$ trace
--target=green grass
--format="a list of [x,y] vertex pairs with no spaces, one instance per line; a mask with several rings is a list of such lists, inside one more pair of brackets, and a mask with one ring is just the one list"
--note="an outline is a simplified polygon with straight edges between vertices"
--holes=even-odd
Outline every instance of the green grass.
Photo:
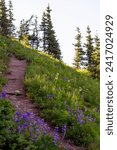
[[6,82],[3,75],[4,71],[6,70],[9,59],[9,58],[8,55],[9,57],[9,52],[8,52],[6,43],[4,37],[1,41],[1,37],[0,39],[0,92],[2,89],[2,87]]
[[[75,144],[81,146],[89,147],[89,149],[99,149],[99,141],[100,137],[99,132],[99,106],[100,108],[99,80],[95,80],[91,78],[89,72],[86,71],[76,70],[55,59],[48,55],[43,53],[36,50],[32,50],[18,43],[17,41],[4,38],[0,36],[0,54],[2,53],[3,56],[0,55],[0,62],[2,59],[2,63],[0,63],[0,70],[4,72],[5,67],[8,62],[8,58],[7,57],[11,54],[13,54],[20,59],[26,59],[28,63],[24,84],[27,92],[27,96],[29,96],[39,109],[40,115],[43,117],[54,126],[59,126],[60,129],[64,123],[67,125],[67,129],[65,137],[70,140]],[[82,118],[84,124],[80,124],[77,119],[80,111],[82,111],[84,116]],[[97,120],[95,121],[87,122],[86,119],[87,116],[92,116],[90,117]],[[0,83],[4,85],[4,80],[2,76],[0,78]]]

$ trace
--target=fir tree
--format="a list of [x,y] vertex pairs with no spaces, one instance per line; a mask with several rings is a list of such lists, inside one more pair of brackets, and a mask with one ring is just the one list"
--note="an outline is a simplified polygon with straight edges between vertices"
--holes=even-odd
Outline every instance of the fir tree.
[[100,40],[98,36],[96,35],[94,39],[95,41],[94,52],[92,54],[92,65],[90,70],[93,77],[95,78],[99,78],[100,76]]
[[43,36],[41,40],[43,44],[43,51],[47,53],[60,60],[61,60],[61,53],[59,44],[57,38],[56,40],[55,32],[53,28],[53,26],[51,18],[51,11],[52,11],[49,6],[48,4],[48,6],[45,13],[43,13],[42,21],[41,26],[41,31],[43,32]]
[[94,50],[93,43],[93,39],[91,35],[91,31],[89,26],[88,25],[87,30],[86,42],[84,46],[86,47],[86,52],[88,63],[88,68],[90,71],[90,68],[92,64],[92,54]]
[[97,51],[98,50],[99,52],[100,48],[100,40],[97,34],[94,39],[95,40],[95,44],[94,51]]
[[9,28],[9,24],[8,21],[9,23],[8,18],[8,10],[5,3],[5,0],[0,0],[0,34],[4,36],[8,36],[9,32],[8,26]]
[[43,12],[41,25],[40,26],[40,31],[42,31],[42,35],[41,40],[42,46],[41,47],[44,52],[48,51],[47,50],[47,21],[46,14],[47,13]]
[[15,20],[13,16],[13,11],[12,13],[13,9],[13,6],[11,0],[9,0],[9,4],[8,15],[8,24],[9,32],[9,36],[13,36],[14,35],[15,27],[13,23],[14,19]]
[[81,65],[85,64],[83,62],[83,57],[85,53],[83,50],[82,46],[81,39],[82,38],[81,33],[79,28],[77,28],[77,34],[75,38],[76,40],[76,44],[72,44],[75,46],[75,54],[74,61],[73,65],[78,69],[82,66]]

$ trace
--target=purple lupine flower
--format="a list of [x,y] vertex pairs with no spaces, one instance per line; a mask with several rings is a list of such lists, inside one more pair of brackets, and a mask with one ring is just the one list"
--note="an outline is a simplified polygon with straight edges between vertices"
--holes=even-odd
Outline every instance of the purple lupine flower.
[[58,132],[59,131],[59,127],[56,126],[54,129],[54,132]]
[[20,112],[16,112],[14,116],[14,121],[17,123],[21,121],[21,118],[20,117],[22,116]]
[[96,118],[93,118],[89,115],[86,116],[86,121],[89,122],[95,122],[96,120]]
[[19,112],[14,113],[19,116],[21,116],[21,113]]
[[26,113],[22,115],[22,119],[25,121],[28,121],[29,119],[27,113]]
[[39,126],[43,126],[44,124],[44,120],[42,119],[38,119],[37,122]]
[[30,112],[26,112],[25,114],[29,120],[34,120],[35,118],[35,114]]
[[29,112],[28,112],[26,113],[28,117],[29,116],[33,114]]
[[38,135],[40,132],[39,128],[36,128],[35,130]]
[[59,134],[57,132],[54,134],[54,138],[55,144],[58,140],[59,142]]
[[[28,135],[28,139],[32,141],[36,142],[38,137],[43,134],[44,135],[46,135],[50,129],[46,123],[45,124],[44,119],[40,119],[36,120],[36,118],[34,114],[29,112],[22,114],[20,112],[16,112],[14,117],[14,121],[16,122],[18,133],[24,135],[22,136]],[[54,140],[55,138],[55,143],[58,137],[57,133],[57,129],[56,127],[56,131],[54,135],[55,136]]]
[[44,130],[46,131],[50,131],[50,127],[47,127],[49,126],[45,123],[43,127]]
[[89,122],[93,121],[92,120],[91,116],[89,115],[86,116],[86,121]]
[[3,92],[1,93],[0,94],[0,99],[5,99],[6,95],[6,94],[7,93]]
[[22,125],[22,129],[23,129],[27,128],[28,124],[27,122]]
[[59,142],[59,134],[58,133],[59,127],[55,127],[54,130],[54,141],[53,141],[56,147],[58,140]]
[[18,117],[14,117],[14,119],[15,123],[21,122],[20,121],[20,119]]
[[2,98],[5,98],[6,97],[6,93],[4,92],[2,92]]
[[39,119],[38,118],[37,123],[39,126],[39,127],[44,134],[46,134],[46,132],[50,131],[50,127],[48,127],[48,126],[44,121],[43,119]]
[[65,123],[62,128],[62,130],[63,138],[64,138],[66,134],[66,131],[67,127]]
[[82,110],[78,115],[77,119],[79,124],[83,124],[83,118],[84,116]]

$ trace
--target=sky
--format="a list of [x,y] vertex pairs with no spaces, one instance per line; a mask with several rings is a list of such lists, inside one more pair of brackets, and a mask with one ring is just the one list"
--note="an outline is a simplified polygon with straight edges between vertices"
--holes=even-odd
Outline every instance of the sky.
[[[52,10],[51,15],[54,28],[57,38],[59,42],[63,58],[63,61],[69,65],[72,65],[74,57],[75,51],[73,44],[74,42],[75,44],[75,37],[77,33],[75,28],[79,27],[81,31],[83,38],[83,44],[85,41],[86,33],[86,29],[89,24],[90,27],[92,32],[92,36],[95,36],[97,32],[99,35],[99,23],[100,25],[99,19],[100,21],[99,15],[100,17],[99,11],[100,13],[99,6],[99,0],[12,0],[13,6],[13,10],[15,21],[15,25],[18,27],[22,19],[28,19],[33,15],[37,15],[39,19],[39,22],[41,22],[42,15],[49,3]],[[7,3],[8,0],[6,0]]]

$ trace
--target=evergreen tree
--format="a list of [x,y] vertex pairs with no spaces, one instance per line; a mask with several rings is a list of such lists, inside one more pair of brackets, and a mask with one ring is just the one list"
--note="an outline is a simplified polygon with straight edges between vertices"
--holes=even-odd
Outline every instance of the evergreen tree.
[[47,53],[60,60],[61,60],[61,53],[59,44],[57,38],[56,40],[55,32],[53,28],[53,26],[51,18],[51,11],[52,11],[49,6],[49,4],[46,10],[47,11],[43,13],[42,21],[41,26],[41,30],[43,33],[43,38],[42,36],[41,40],[43,44],[43,51]]
[[94,39],[95,40],[95,44],[94,51],[98,51],[96,50],[100,51],[100,40],[97,34]]
[[42,46],[41,47],[44,52],[48,51],[47,50],[47,21],[46,14],[47,13],[43,12],[41,25],[40,26],[40,31],[42,31],[42,36],[41,40]]
[[8,21],[9,23],[8,18],[8,10],[6,6],[5,0],[0,0],[0,34],[4,36],[8,36],[9,32],[8,26],[9,28],[9,24]]
[[9,4],[8,15],[8,24],[9,32],[9,36],[13,36],[14,35],[15,27],[13,23],[14,19],[15,20],[13,16],[13,11],[12,13],[13,9],[13,6],[11,0],[9,0]]
[[83,65],[83,57],[85,53],[83,50],[82,46],[81,39],[82,38],[81,33],[79,28],[77,28],[77,34],[75,38],[76,40],[76,44],[74,44],[75,48],[75,54],[74,61],[73,65],[78,69],[82,66],[80,65]]
[[94,39],[95,40],[95,44],[94,51],[92,54],[92,65],[91,70],[90,70],[93,77],[95,78],[99,78],[100,76],[100,40],[98,36],[96,35]]
[[86,47],[86,52],[88,63],[87,61],[88,65],[88,70],[89,68],[89,71],[92,64],[92,54],[94,50],[93,43],[93,39],[91,35],[91,31],[89,26],[88,25],[87,30],[86,42],[84,46]]

